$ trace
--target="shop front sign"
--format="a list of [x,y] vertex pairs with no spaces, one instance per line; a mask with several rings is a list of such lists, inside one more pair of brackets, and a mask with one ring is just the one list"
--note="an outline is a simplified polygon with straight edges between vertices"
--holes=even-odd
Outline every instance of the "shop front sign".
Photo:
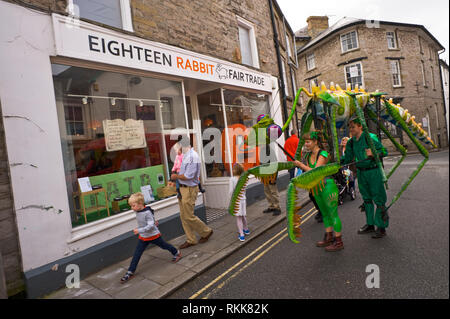
[[80,21],[76,23],[71,19],[61,15],[53,14],[53,23],[56,45],[56,55],[64,56],[145,70],[160,73],[236,86],[271,92],[272,86],[269,74],[260,73],[242,66],[171,46],[131,36]]

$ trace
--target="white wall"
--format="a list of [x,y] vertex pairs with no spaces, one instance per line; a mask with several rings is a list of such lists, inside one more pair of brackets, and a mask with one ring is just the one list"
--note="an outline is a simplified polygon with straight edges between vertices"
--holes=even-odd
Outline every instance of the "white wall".
[[[11,180],[24,272],[65,257],[120,235],[136,227],[134,212],[125,213],[72,229],[62,156],[60,135],[51,68],[50,56],[55,55],[54,31],[51,16],[8,3],[0,1],[1,18],[0,23],[0,95],[11,176]],[[155,205],[157,218],[161,219],[176,214],[179,208],[176,200],[170,200]],[[200,195],[196,204],[201,204],[202,200]]]

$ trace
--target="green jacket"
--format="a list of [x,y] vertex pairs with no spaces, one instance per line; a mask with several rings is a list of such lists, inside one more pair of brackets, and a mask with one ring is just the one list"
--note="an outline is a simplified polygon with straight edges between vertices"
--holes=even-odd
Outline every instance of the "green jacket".
[[[354,137],[348,140],[343,160],[342,161],[343,164],[348,164],[354,161],[359,161],[367,158],[366,149],[370,148],[363,133],[358,140]],[[384,157],[388,155],[387,151],[384,147],[380,142],[375,134],[369,133],[371,137],[379,157]],[[370,167],[375,165],[375,159],[371,159],[357,164],[357,168],[365,168]]]

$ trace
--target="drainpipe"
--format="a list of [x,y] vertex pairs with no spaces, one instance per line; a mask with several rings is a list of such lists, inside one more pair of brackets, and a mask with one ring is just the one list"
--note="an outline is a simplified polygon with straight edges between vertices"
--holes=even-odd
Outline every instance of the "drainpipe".
[[440,59],[440,55],[444,53],[446,49],[445,48],[441,51],[443,52],[438,52],[438,57],[439,71],[439,75],[441,86],[441,90],[443,99],[444,109],[444,115],[445,125],[447,133],[447,147],[449,143],[448,138],[449,134],[449,130],[447,120],[446,114],[447,112],[446,107],[448,107],[445,97],[444,85],[442,75],[442,71],[443,67],[441,65]]
[[[272,0],[267,0],[269,1],[269,5],[271,17],[272,26],[273,30],[275,47],[276,51],[278,66],[279,72],[280,78],[279,76],[281,95],[282,99],[283,117],[283,122],[286,123],[287,121],[287,104],[285,90],[285,85],[283,77],[282,68],[282,60],[281,58],[279,45],[278,38],[278,34],[276,29],[274,12],[273,8],[273,4]],[[290,135],[287,135],[285,130],[284,134],[286,139]]]

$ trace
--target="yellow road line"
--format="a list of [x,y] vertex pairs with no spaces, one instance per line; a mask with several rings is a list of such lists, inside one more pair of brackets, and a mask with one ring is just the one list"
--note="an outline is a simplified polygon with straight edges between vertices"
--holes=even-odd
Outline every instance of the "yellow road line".
[[[284,228],[284,229],[265,242],[265,243],[256,249],[250,254],[246,257],[223,273],[201,289],[196,293],[190,297],[188,298],[190,299],[194,299],[196,298],[207,289],[217,282],[225,276],[230,272],[248,259],[250,258],[260,250],[281,234],[285,232],[288,228]],[[316,208],[314,207],[311,209],[303,215],[302,214],[302,218],[307,215],[311,213]],[[307,218],[302,223],[309,219],[313,214]]]
[[[242,272],[248,267],[258,260],[275,246],[288,236],[287,232],[281,237],[277,240],[277,241],[267,248],[242,268],[236,272],[220,284],[214,289],[204,297],[201,299],[208,299],[209,296],[225,286],[229,281],[238,275]],[[308,220],[309,218],[313,216],[316,211],[309,216],[300,224],[302,224]]]

